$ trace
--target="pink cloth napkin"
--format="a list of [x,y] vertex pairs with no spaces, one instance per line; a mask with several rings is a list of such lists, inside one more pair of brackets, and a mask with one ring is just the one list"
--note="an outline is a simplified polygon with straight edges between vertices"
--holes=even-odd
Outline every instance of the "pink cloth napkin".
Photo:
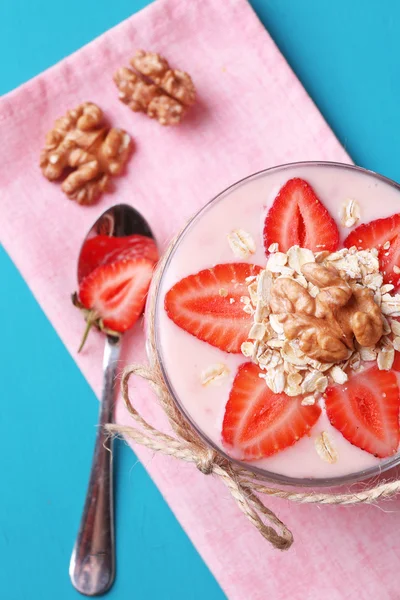
[[[162,247],[196,210],[217,193],[240,178],[270,166],[291,161],[320,159],[347,162],[349,159],[245,0],[160,0],[4,98],[0,102],[2,205],[2,242],[95,392],[100,392],[103,339],[94,333],[80,356],[75,351],[82,332],[82,318],[70,304],[69,294],[75,287],[75,263],[82,238],[98,214],[116,201],[134,204],[150,222]],[[155,455],[137,446],[136,451],[230,600],[299,600],[390,599],[399,598],[397,553],[400,519],[395,500],[386,512],[375,507],[348,508],[300,506],[281,500],[268,500],[269,504],[295,533],[295,544],[287,553],[274,550],[242,515],[221,483],[200,473],[192,466]],[[46,131],[63,112],[88,99],[99,104],[115,126],[123,127],[135,138],[136,150],[125,175],[115,180],[115,193],[104,195],[98,207],[83,208],[65,198],[58,184],[50,183],[42,177],[37,161]],[[164,128],[144,116],[134,114],[118,101],[112,75],[117,67],[125,65],[137,47],[159,51],[173,64],[193,75],[200,99],[185,122],[175,128]],[[140,382],[135,382],[135,394],[146,418],[157,427],[166,422],[149,390]],[[143,360],[143,335],[139,327],[126,339],[126,361]],[[117,413],[118,422],[129,424],[128,416],[120,402]]]

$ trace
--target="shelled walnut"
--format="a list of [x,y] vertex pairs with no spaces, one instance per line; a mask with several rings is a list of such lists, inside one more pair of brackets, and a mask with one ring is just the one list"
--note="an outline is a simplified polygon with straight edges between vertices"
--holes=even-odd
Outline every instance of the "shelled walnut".
[[119,90],[119,99],[126,104],[135,112],[144,112],[151,118],[155,118],[163,125],[169,125],[178,124],[186,113],[188,108],[194,104],[196,95],[195,88],[190,76],[185,72],[171,69],[166,59],[158,54],[138,50],[136,54],[129,62],[133,68],[121,67],[114,75],[114,80]]
[[326,267],[315,262],[303,264],[301,271],[308,281],[321,290],[314,299],[302,285],[293,279],[283,277],[275,281],[271,291],[270,307],[283,327],[287,340],[299,340],[300,350],[312,359],[325,362],[336,362],[346,358],[349,350],[353,350],[354,337],[360,346],[369,347],[375,345],[383,335],[383,322],[379,307],[375,304],[371,290],[359,288],[344,281],[334,267]]
[[40,166],[45,177],[52,182],[66,175],[61,186],[66,195],[80,204],[89,205],[95,203],[101,194],[107,189],[111,176],[120,174],[128,159],[132,145],[130,136],[123,130],[106,126],[101,109],[95,104],[87,102],[67,112],[66,115],[56,120],[53,129],[47,133],[45,146],[40,155]]

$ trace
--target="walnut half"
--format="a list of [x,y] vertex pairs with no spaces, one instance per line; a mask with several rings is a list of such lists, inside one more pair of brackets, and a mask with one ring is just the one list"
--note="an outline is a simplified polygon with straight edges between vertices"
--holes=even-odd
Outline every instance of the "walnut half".
[[144,112],[151,118],[155,118],[163,125],[170,125],[177,124],[181,121],[189,107],[194,104],[196,95],[194,85],[190,76],[183,71],[171,69],[166,59],[158,54],[138,50],[130,62],[133,68],[121,67],[114,75],[114,80],[119,90],[119,99],[126,104],[135,112]]
[[61,187],[68,197],[75,200],[80,204],[92,205],[107,188],[111,176],[120,174],[128,159],[131,149],[131,137],[122,129],[110,128],[105,125],[101,109],[95,104],[86,102],[67,112],[66,115],[56,120],[53,129],[47,133],[45,146],[40,155],[40,165],[43,175],[51,181],[59,179],[67,173]]
[[301,351],[309,357],[322,362],[331,363],[346,359],[350,350],[354,350],[354,339],[363,347],[375,346],[383,334],[383,323],[381,311],[374,301],[372,292],[349,284],[340,278],[338,271],[333,266],[326,267],[316,263],[306,263],[300,268],[306,279],[320,290],[315,298],[293,278],[279,277],[271,288],[270,307],[283,327],[285,336],[288,340],[298,340]]

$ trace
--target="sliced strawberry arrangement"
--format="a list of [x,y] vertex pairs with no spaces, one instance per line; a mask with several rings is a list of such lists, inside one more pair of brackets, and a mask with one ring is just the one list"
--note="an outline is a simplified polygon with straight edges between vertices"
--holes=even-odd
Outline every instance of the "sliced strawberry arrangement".
[[106,235],[98,235],[87,240],[83,245],[79,259],[78,282],[79,283],[96,268],[102,264],[108,264],[118,260],[129,259],[141,256],[150,260],[155,264],[158,260],[158,253],[157,246],[152,238],[136,234],[131,236],[121,237],[114,237]]
[[264,380],[259,377],[262,372],[254,363],[246,363],[240,366],[233,384],[225,411],[222,434],[223,442],[239,459],[248,461],[270,456],[292,445],[309,432],[320,416],[321,410],[318,405],[306,406],[301,405],[301,397],[289,397],[285,393],[275,394],[269,389]]
[[288,181],[281,189],[267,215],[264,227],[264,246],[267,253],[271,243],[278,243],[280,252],[286,252],[291,246],[296,245],[315,251],[334,251],[338,248],[339,240],[339,232],[335,222],[324,205],[320,202],[313,189],[304,179],[295,178]]
[[[344,242],[344,246],[348,248],[355,246],[359,249],[366,249],[377,248],[379,252],[380,269],[384,276],[384,282],[398,286],[400,282],[400,273],[396,273],[394,267],[400,267],[400,213],[388,217],[375,220],[359,226],[350,233]],[[387,249],[382,248],[386,242],[390,242],[390,247]]]
[[165,296],[165,309],[169,317],[180,327],[199,339],[230,353],[240,353],[242,343],[247,339],[252,317],[244,312],[240,298],[248,295],[246,278],[258,274],[261,268],[247,263],[229,263],[218,265],[214,267],[186,277],[173,286]]
[[380,371],[376,366],[353,377],[344,385],[336,385],[327,389],[325,395],[326,412],[331,423],[352,444],[380,458],[391,456],[397,451],[399,444],[399,390],[395,373],[388,371]]
[[[249,362],[239,366],[225,409],[222,431],[223,444],[234,458],[251,461],[270,456],[291,446],[311,431],[321,413],[319,403],[302,406],[302,396],[290,397],[284,393],[273,393],[261,376],[264,372],[256,365]],[[165,311],[174,323],[192,335],[226,352],[240,353],[242,344],[247,338],[253,318],[244,311],[241,296],[248,296],[248,278],[259,273],[262,268],[246,263],[220,264],[184,278],[173,286],[165,296]],[[324,395],[327,415],[332,425],[352,444],[380,458],[391,456],[397,452],[400,438],[399,427],[400,395],[396,372],[400,370],[400,353],[396,353],[392,371],[382,371],[374,367],[352,376],[345,384],[328,387]],[[277,243],[283,253],[296,244],[316,252],[325,250],[332,252],[339,248],[339,233],[335,222],[308,183],[299,177],[288,181],[281,189],[267,215],[264,226],[264,246],[267,255],[270,244]],[[400,264],[400,213],[386,219],[380,219],[356,228],[346,239],[345,246],[363,249],[378,248],[380,267],[384,274],[386,283],[400,284],[400,273],[396,273]]]
[[80,286],[77,305],[85,310],[87,326],[81,347],[82,348],[91,326],[95,325],[106,332],[121,333],[133,326],[143,311],[148,290],[153,272],[153,262],[145,258],[141,257],[127,260],[122,260],[99,266],[84,279]]

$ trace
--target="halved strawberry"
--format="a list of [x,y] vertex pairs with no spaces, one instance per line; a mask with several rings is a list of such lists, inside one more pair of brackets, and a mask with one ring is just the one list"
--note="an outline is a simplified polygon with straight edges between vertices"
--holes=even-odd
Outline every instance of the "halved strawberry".
[[[350,233],[344,242],[345,247],[349,248],[354,245],[359,249],[366,249],[377,248],[379,252],[380,269],[383,273],[385,283],[390,283],[398,287],[400,280],[400,273],[394,273],[394,267],[400,267],[400,213],[398,213],[386,218],[378,219],[359,226]],[[390,242],[390,246],[387,250],[382,247],[386,242]]]
[[79,291],[79,306],[86,310],[87,329],[80,349],[82,348],[91,326],[96,324],[99,328],[114,332],[121,333],[132,327],[143,311],[148,290],[153,272],[153,262],[141,257],[136,259],[123,260],[100,266],[93,271],[82,281]]
[[393,455],[397,451],[399,444],[399,391],[396,374],[391,371],[380,371],[376,366],[350,378],[346,384],[329,387],[325,393],[325,400],[327,415],[332,425],[352,444],[378,457],[382,458]]
[[129,236],[121,237],[114,237],[106,235],[98,235],[87,240],[83,245],[79,259],[78,278],[78,284],[96,268],[102,264],[106,264],[120,260],[133,258],[141,256],[150,260],[155,263],[158,259],[158,251],[154,240],[148,237],[137,234]]
[[222,437],[224,444],[233,451],[233,455],[242,460],[255,460],[272,455],[294,444],[302,437],[309,432],[320,416],[321,410],[318,405],[305,406],[301,405],[302,396],[290,397],[284,393],[274,394],[259,376],[262,372],[254,363],[246,363],[240,366],[234,381],[226,408],[223,422]]
[[258,274],[261,268],[247,263],[230,263],[218,265],[212,268],[203,270],[196,274],[188,276],[177,283],[169,290],[165,297],[165,309],[169,317],[180,327],[199,339],[230,353],[240,353],[241,344],[247,339],[252,317],[244,312],[240,298],[248,295],[246,278]]
[[264,228],[264,246],[267,253],[271,243],[278,243],[280,252],[286,252],[292,245],[298,245],[316,252],[325,250],[334,251],[338,248],[339,240],[339,234],[337,226],[334,220],[316,195],[313,189],[304,179],[295,178],[288,181],[280,190],[266,217]]

